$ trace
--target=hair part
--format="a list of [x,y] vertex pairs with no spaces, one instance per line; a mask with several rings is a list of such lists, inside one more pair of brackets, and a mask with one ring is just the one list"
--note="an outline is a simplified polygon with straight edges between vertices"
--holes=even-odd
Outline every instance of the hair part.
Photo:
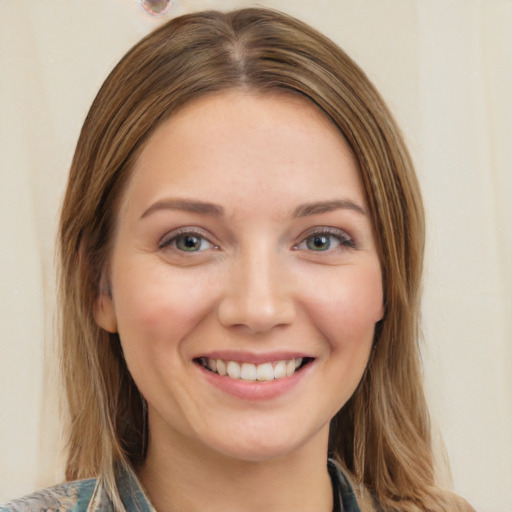
[[371,218],[383,275],[386,316],[377,325],[372,356],[356,393],[331,422],[330,452],[346,467],[361,500],[371,511],[376,506],[389,511],[452,510],[447,495],[435,487],[429,420],[423,391],[418,342],[420,293],[424,240],[424,218],[417,180],[402,137],[385,104],[365,74],[337,45],[307,25],[281,13],[263,9],[246,9],[225,13],[210,11],[182,16],[165,24],[136,44],[113,70],[98,93],[83,125],[72,164],[60,222],[60,286],[62,361],[70,423],[68,448],[67,479],[101,475],[115,503],[120,504],[114,479],[116,464],[140,465],[144,460],[147,441],[145,404],[125,364],[118,335],[105,332],[94,322],[95,306],[108,265],[119,206],[138,155],[151,134],[170,117],[197,98],[220,91],[241,89],[260,94],[293,92],[306,97],[326,113],[347,140],[357,160]]

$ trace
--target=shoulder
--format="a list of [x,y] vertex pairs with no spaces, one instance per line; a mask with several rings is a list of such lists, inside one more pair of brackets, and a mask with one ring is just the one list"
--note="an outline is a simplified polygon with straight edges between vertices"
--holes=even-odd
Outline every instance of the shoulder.
[[41,490],[21,498],[12,501],[4,505],[0,505],[0,512],[86,512],[95,490],[97,479],[87,479],[72,482],[68,482]]

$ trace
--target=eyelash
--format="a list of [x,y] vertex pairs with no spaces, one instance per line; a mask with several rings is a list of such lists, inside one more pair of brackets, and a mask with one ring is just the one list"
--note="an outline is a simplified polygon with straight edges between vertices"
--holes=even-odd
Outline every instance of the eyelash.
[[[313,252],[326,252],[338,249],[344,249],[349,248],[356,249],[357,247],[353,239],[343,230],[335,228],[322,227],[312,231],[297,244],[293,246],[293,250],[300,250],[304,249]],[[171,248],[180,253],[199,253],[206,249],[192,250],[188,251],[177,247],[177,244],[181,237],[198,238],[201,246],[205,242],[211,246],[207,249],[216,249],[220,248],[213,243],[200,232],[189,228],[183,228],[163,238],[159,245],[159,249]],[[339,245],[333,248],[331,247],[332,243],[329,240],[329,246],[325,249],[315,250],[308,246],[308,241],[315,238],[319,239],[323,237],[330,240],[334,238],[338,241]],[[301,247],[303,245],[306,247]]]
[[[317,228],[309,233],[300,243],[294,246],[294,250],[302,249],[300,245],[305,245],[307,246],[303,248],[308,249],[312,252],[326,252],[338,249],[342,250],[349,248],[356,249],[357,247],[354,240],[343,230],[336,228],[321,227],[323,228]],[[326,250],[318,250],[316,251],[306,245],[309,240],[323,237],[330,239],[334,238],[339,242],[339,246],[331,248],[331,242]]]
[[169,247],[180,253],[186,253],[188,252],[193,253],[202,252],[202,250],[192,250],[188,251],[180,249],[176,246],[177,242],[183,237],[196,238],[200,240],[202,245],[203,242],[207,242],[210,246],[209,249],[215,249],[219,248],[201,233],[192,229],[188,228],[183,228],[165,236],[159,244],[159,249],[165,249]]

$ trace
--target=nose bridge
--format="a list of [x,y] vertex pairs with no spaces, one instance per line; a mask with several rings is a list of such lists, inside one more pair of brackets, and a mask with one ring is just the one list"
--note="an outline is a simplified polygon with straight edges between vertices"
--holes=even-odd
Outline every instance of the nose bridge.
[[269,244],[263,242],[241,250],[235,259],[219,309],[219,319],[225,326],[244,326],[254,332],[265,332],[276,326],[289,324],[293,321],[294,313],[293,295],[289,285],[285,262],[282,261],[282,256]]

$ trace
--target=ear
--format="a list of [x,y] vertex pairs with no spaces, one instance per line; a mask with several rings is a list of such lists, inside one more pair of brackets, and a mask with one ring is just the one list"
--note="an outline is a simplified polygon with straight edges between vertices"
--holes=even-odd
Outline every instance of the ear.
[[94,315],[96,323],[105,330],[111,333],[117,333],[117,319],[112,295],[110,290],[110,286],[107,284],[105,276],[102,276],[100,283],[100,292],[96,300]]

